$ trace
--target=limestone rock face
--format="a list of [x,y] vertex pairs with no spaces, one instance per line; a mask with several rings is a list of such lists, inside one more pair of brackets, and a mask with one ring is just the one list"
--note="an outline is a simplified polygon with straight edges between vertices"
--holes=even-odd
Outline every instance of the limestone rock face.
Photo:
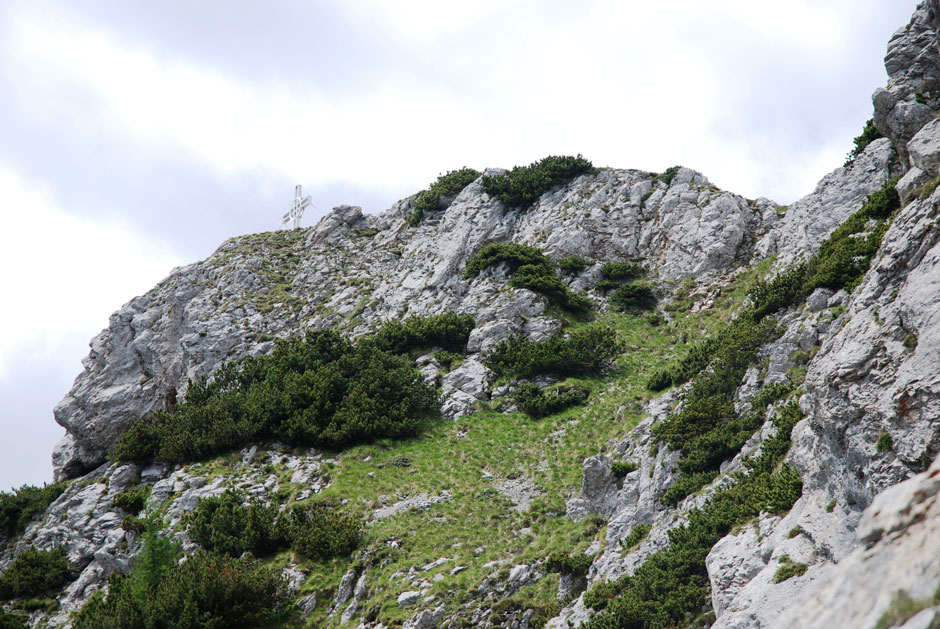
[[756,251],[762,257],[776,256],[776,268],[785,268],[812,255],[827,236],[861,206],[867,196],[882,186],[886,181],[899,173],[895,150],[887,138],[874,141],[849,166],[838,168],[821,180],[815,190],[788,207],[781,220],[757,243]]
[[[55,418],[68,431],[53,459],[57,478],[73,477],[98,466],[131,422],[169,407],[185,397],[188,381],[211,373],[226,361],[270,351],[275,339],[329,326],[355,336],[368,332],[387,319],[454,311],[475,316],[477,327],[470,339],[471,360],[444,378],[446,416],[457,418],[488,397],[486,370],[479,361],[486,350],[514,333],[542,340],[561,326],[545,313],[546,299],[529,291],[509,288],[505,268],[491,268],[472,280],[461,279],[467,260],[486,243],[512,241],[538,246],[552,257],[575,254],[602,261],[641,257],[661,281],[721,271],[751,256],[754,244],[778,219],[771,201],[752,201],[717,189],[700,173],[681,167],[668,183],[643,171],[600,169],[544,194],[528,212],[510,208],[484,194],[480,180],[466,187],[444,212],[432,212],[417,229],[406,224],[415,197],[403,200],[381,215],[364,215],[358,207],[339,206],[312,228],[236,238],[225,243],[206,261],[177,269],[148,294],[133,299],[112,316],[109,327],[91,341],[91,351],[71,391],[55,408]],[[592,285],[574,277],[573,288],[583,291]]]
[[937,500],[940,489],[940,458],[927,471],[888,489],[878,495],[863,513],[858,530],[860,546],[837,564],[828,563],[808,572],[802,579],[809,582],[779,615],[768,623],[767,627],[831,626],[873,627],[893,602],[902,596],[920,602],[920,607],[928,608],[920,618],[922,625],[907,623],[903,627],[928,626],[938,612],[933,596],[940,581],[940,505]]
[[[745,537],[726,538],[709,554],[709,573],[714,588],[722,593],[714,599],[718,627],[789,626],[773,624],[796,596],[821,588],[820,580],[833,578],[827,566],[846,560],[867,537],[878,538],[858,523],[863,510],[869,507],[877,494],[924,470],[940,449],[940,308],[940,232],[937,228],[939,193],[901,209],[882,241],[882,248],[866,277],[849,299],[847,310],[835,323],[808,369],[801,406],[808,416],[796,426],[788,459],[804,479],[803,496],[783,519],[762,520],[763,542],[755,545]],[[775,585],[771,580],[779,565],[772,559],[783,553],[811,567],[806,575]],[[796,559],[794,539],[799,540],[805,559]],[[798,526],[802,532],[794,538],[787,535]],[[886,549],[887,564],[895,551]]]
[[940,2],[936,0],[925,0],[917,8],[908,25],[898,30],[891,38],[884,62],[889,76],[888,86],[877,90],[873,96],[875,126],[884,135],[890,139],[899,152],[902,163],[910,165],[907,143],[940,109],[940,38],[938,34],[938,17],[940,13]]

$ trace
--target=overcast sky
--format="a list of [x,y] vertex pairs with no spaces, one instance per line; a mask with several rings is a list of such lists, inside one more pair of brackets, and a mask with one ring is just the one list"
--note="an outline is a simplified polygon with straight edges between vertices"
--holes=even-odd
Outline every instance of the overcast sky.
[[673,0],[479,0],[459,3],[436,0],[67,0],[0,0],[0,372],[0,489],[51,480],[50,450],[64,432],[52,419],[52,407],[67,392],[93,337],[121,304],[146,291],[176,266],[204,258],[229,236],[277,228],[298,182],[316,206],[302,220],[306,227],[334,205],[349,203],[377,213],[453,168],[523,165],[550,154],[582,154],[599,166],[661,170],[678,163],[700,170],[721,188],[787,203],[809,192],[820,177],[840,164],[871,111],[870,94],[886,80],[882,59],[890,33],[908,22],[916,0],[791,0],[784,2]]

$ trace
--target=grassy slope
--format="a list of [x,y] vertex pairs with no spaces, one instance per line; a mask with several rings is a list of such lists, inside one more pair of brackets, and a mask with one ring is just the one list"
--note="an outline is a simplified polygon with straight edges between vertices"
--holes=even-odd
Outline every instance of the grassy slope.
[[[683,353],[685,346],[676,340],[684,334],[690,342],[730,318],[754,279],[767,271],[769,264],[760,264],[738,277],[731,286],[724,289],[712,308],[692,315],[683,301],[670,324],[654,326],[642,317],[615,313],[600,314],[597,322],[615,327],[626,350],[608,377],[573,380],[593,387],[588,406],[573,408],[536,422],[519,413],[501,413],[483,409],[456,422],[438,422],[418,438],[356,447],[333,454],[333,462],[324,464],[333,482],[319,496],[344,499],[367,520],[375,508],[418,494],[438,495],[447,490],[454,497],[420,512],[407,512],[369,524],[360,550],[373,550],[367,580],[371,596],[360,613],[370,612],[387,625],[396,625],[414,613],[414,608],[400,610],[396,599],[401,592],[418,588],[392,574],[416,571],[431,583],[430,593],[446,604],[448,615],[462,608],[465,618],[480,601],[471,601],[480,583],[494,572],[503,581],[512,566],[542,561],[552,550],[583,551],[593,540],[604,540],[604,529],[590,522],[574,523],[564,516],[566,498],[580,492],[582,460],[604,449],[609,442],[623,438],[642,418],[642,404],[651,396],[644,386],[650,373]],[[310,576],[297,596],[317,592],[318,604],[307,626],[338,626],[339,616],[327,617],[337,585],[354,560],[346,559],[323,563],[301,563]],[[503,608],[511,608],[516,600],[521,610],[532,606],[550,616],[555,604],[558,576],[552,574],[516,594]],[[530,477],[539,493],[526,513],[515,510],[510,500],[497,491],[493,482]],[[215,475],[231,472],[232,455],[189,467],[193,473]],[[303,488],[289,485],[290,471],[273,466],[292,496]],[[436,569],[421,573],[421,567],[444,556],[451,560]],[[408,457],[411,466],[382,465],[394,457]],[[285,552],[270,561],[286,565],[290,558]],[[457,565],[466,568],[455,575],[450,574]],[[397,550],[386,542],[397,540]]]

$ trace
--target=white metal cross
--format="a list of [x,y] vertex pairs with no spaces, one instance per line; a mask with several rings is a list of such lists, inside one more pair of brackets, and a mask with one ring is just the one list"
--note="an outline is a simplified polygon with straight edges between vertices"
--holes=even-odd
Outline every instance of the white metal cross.
[[299,228],[300,219],[303,214],[306,207],[310,206],[312,202],[310,196],[302,197],[302,186],[298,184],[295,188],[295,197],[288,211],[282,218],[282,224],[286,224],[293,220],[293,228]]

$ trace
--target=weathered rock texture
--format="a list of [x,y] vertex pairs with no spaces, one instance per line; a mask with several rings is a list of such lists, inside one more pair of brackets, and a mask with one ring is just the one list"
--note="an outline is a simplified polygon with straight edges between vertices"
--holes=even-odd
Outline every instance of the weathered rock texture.
[[[293,335],[310,328],[335,327],[358,335],[391,318],[453,311],[474,315],[477,326],[468,348],[475,354],[517,332],[539,340],[556,329],[559,324],[545,315],[545,299],[529,291],[506,288],[503,270],[496,268],[469,282],[461,279],[466,261],[486,243],[512,241],[539,246],[553,258],[573,253],[601,261],[643,257],[663,282],[727,269],[751,257],[755,242],[779,219],[771,201],[750,202],[740,196],[718,190],[701,174],[682,168],[667,185],[652,174],[633,170],[601,169],[545,194],[530,211],[511,210],[482,192],[480,181],[470,184],[443,213],[431,214],[417,229],[406,226],[414,198],[403,200],[383,214],[364,216],[357,207],[340,206],[309,230],[243,237],[228,241],[206,261],[178,269],[149,293],[131,301],[112,316],[110,326],[91,342],[91,351],[71,391],[55,408],[55,418],[69,432],[53,456],[57,477],[70,477],[99,465],[130,422],[172,404],[185,395],[187,381],[212,372],[225,361],[270,350],[273,338]],[[468,362],[444,379],[444,413],[454,418],[488,397],[485,371],[473,355]],[[582,291],[592,285],[598,271],[595,267],[573,282],[573,288]]]
[[[365,334],[387,319],[454,311],[475,317],[465,362],[445,375],[431,353],[417,360],[425,379],[441,381],[443,414],[455,419],[510,389],[493,389],[483,359],[490,347],[516,333],[541,340],[561,328],[541,295],[507,286],[507,269],[499,264],[469,281],[461,278],[467,260],[487,243],[512,241],[538,246],[554,258],[574,253],[600,262],[642,258],[661,288],[694,276],[702,293],[694,308],[707,308],[719,290],[750,263],[772,257],[778,271],[815,253],[824,239],[888,179],[903,174],[897,188],[906,204],[897,212],[867,275],[851,294],[820,289],[779,317],[781,336],[759,350],[762,369],[750,368],[736,394],[738,410],[746,409],[760,382],[784,382],[797,354],[811,356],[800,402],[806,417],[796,426],[787,460],[804,479],[803,495],[787,515],[764,515],[716,543],[706,560],[716,627],[872,627],[900,595],[921,601],[924,610],[906,622],[907,629],[930,626],[940,615],[933,596],[940,578],[937,542],[940,461],[923,474],[940,450],[940,194],[935,185],[940,175],[940,0],[922,1],[908,26],[892,36],[885,61],[890,83],[873,95],[875,124],[887,138],[873,142],[852,163],[827,175],[813,192],[788,208],[718,190],[700,174],[680,167],[671,179],[635,170],[598,169],[546,193],[527,212],[507,207],[484,193],[479,180],[466,187],[444,211],[430,212],[416,229],[406,226],[414,196],[377,215],[364,215],[358,207],[339,206],[313,228],[230,239],[206,261],[177,269],[153,290],[123,306],[96,339],[72,390],[55,409],[56,420],[69,431],[53,455],[57,478],[79,477],[15,545],[0,552],[1,571],[26,547],[63,547],[82,575],[57,597],[62,607],[52,618],[34,611],[33,623],[59,624],[113,573],[127,571],[140,545],[134,532],[121,528],[122,512],[112,504],[117,493],[136,482],[152,487],[151,504],[166,504],[171,526],[186,549],[194,547],[179,524],[200,499],[236,485],[247,497],[269,501],[285,479],[256,464],[279,462],[309,497],[330,483],[321,454],[247,448],[230,469],[200,475],[177,468],[110,465],[105,457],[131,421],[172,406],[185,396],[188,380],[210,374],[225,361],[270,351],[275,339],[329,326],[352,336]],[[558,600],[574,597],[548,627],[575,627],[591,616],[579,594],[585,585],[631,573],[668,541],[668,532],[726,482],[775,430],[768,420],[734,459],[723,463],[718,480],[671,509],[658,501],[678,476],[678,453],[654,445],[650,429],[672,411],[682,390],[648,401],[645,419],[632,431],[583,461],[581,492],[565,501],[567,518],[602,517],[607,537],[587,549],[594,561],[585,579],[561,579]],[[393,576],[398,606],[414,614],[402,623],[408,628],[448,626],[448,606],[434,597],[428,575],[464,571],[449,555]],[[543,562],[500,560],[482,565],[493,572],[475,588],[479,605],[465,622],[488,627],[500,602],[546,577]],[[334,619],[372,626],[363,618],[370,596],[368,561],[349,570],[327,600]],[[450,491],[428,489],[370,504],[372,522],[459,499]],[[519,511],[543,496],[527,476],[492,484]],[[605,298],[591,289],[601,273],[597,263],[566,282],[605,307]],[[527,628],[534,610],[514,609],[497,618],[507,626]],[[804,575],[773,583],[785,560],[807,565]],[[639,525],[649,526],[649,534],[632,549],[620,544]],[[638,469],[617,479],[611,465],[630,460]],[[321,593],[304,596],[298,606],[309,617]],[[284,570],[295,588],[306,578],[294,565]]]

